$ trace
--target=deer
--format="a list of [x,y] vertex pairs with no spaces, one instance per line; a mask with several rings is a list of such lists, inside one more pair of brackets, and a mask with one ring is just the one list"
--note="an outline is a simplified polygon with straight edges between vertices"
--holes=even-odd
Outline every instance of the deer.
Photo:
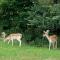
[[2,35],[4,38],[4,42],[7,41],[8,41],[8,45],[9,44],[11,40],[12,42],[12,47],[13,45],[13,41],[15,40],[19,41],[19,46],[21,46],[21,42],[22,34],[20,33],[14,33],[7,35],[9,36],[3,36],[7,34],[3,33]]
[[52,45],[54,49],[56,47],[57,49],[57,35],[56,34],[50,35],[49,36],[49,31],[51,30],[45,30],[47,31],[43,31],[43,37],[46,37],[49,43],[49,49],[50,51]]

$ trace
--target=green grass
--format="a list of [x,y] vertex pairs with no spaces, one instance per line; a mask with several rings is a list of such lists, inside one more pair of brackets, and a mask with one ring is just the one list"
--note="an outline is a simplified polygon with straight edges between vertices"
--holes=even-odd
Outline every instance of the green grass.
[[53,49],[50,51],[49,52],[48,48],[35,47],[31,46],[23,45],[20,47],[17,45],[15,44],[12,48],[11,44],[7,45],[9,44],[2,42],[4,41],[0,41],[0,60],[60,60],[60,50],[58,49]]

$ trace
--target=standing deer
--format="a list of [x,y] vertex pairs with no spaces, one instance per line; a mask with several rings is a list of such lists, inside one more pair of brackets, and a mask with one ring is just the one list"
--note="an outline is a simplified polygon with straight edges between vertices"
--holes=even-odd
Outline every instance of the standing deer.
[[[48,39],[49,43],[49,51],[51,48],[52,45],[54,47],[52,48],[56,47],[57,49],[57,37],[54,33],[54,35],[49,35],[49,30],[45,31],[43,31],[43,37],[46,37]],[[54,45],[55,45],[55,46],[54,46]]]
[[[12,42],[12,47],[13,45],[13,40],[15,40],[19,41],[19,46],[21,46],[21,42],[22,34],[18,33],[13,33],[4,38],[4,42],[7,41],[8,41],[8,45],[11,40]],[[4,32],[4,34],[5,34],[5,33]],[[4,36],[4,35],[3,34],[3,36]]]

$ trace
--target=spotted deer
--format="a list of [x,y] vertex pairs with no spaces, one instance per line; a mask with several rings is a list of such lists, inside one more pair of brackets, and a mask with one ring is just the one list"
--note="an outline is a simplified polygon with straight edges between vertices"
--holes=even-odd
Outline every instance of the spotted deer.
[[54,49],[56,47],[57,49],[57,35],[53,34],[54,35],[49,35],[49,30],[46,31],[43,31],[43,37],[46,37],[48,39],[49,43],[49,51],[51,48],[52,45]]
[[[22,34],[18,33],[13,33],[11,34],[6,37],[3,35],[4,37],[4,42],[7,41],[8,41],[8,45],[10,42],[11,40],[12,42],[12,47],[13,45],[13,41],[15,40],[19,41],[19,46],[21,46],[21,42]],[[4,32],[4,34],[5,34],[5,33]]]

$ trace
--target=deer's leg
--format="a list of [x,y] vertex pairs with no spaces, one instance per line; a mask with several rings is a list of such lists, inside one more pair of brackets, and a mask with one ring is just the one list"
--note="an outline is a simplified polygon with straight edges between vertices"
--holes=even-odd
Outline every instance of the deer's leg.
[[5,43],[5,38],[4,41]]
[[10,39],[8,42],[9,45],[10,41]]
[[55,45],[54,47],[55,43],[52,43],[53,47],[54,50]]
[[12,47],[13,45],[13,39],[12,41]]
[[19,46],[21,46],[21,40],[19,40]]
[[56,45],[55,45],[57,49],[57,40],[56,42]]
[[51,48],[51,42],[49,42],[49,51]]

